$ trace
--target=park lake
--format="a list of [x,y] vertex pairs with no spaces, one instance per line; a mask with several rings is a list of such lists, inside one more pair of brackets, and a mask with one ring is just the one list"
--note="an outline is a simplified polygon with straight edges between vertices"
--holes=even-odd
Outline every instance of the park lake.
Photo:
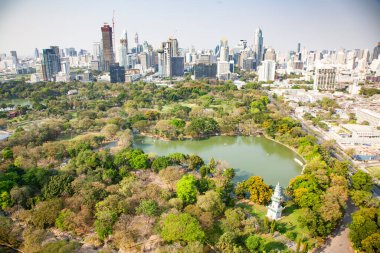
[[154,138],[141,136],[136,136],[134,142],[134,147],[141,149],[147,153],[155,153],[158,155],[166,155],[177,152],[188,154],[196,154],[202,157],[207,164],[212,159],[226,161],[228,165],[236,170],[235,182],[244,180],[253,175],[261,176],[267,184],[275,185],[278,181],[283,187],[287,186],[291,178],[295,177],[301,173],[302,167],[295,159],[302,160],[296,153],[284,146],[271,140],[262,137],[242,136],[216,136],[201,140],[177,140],[173,141],[159,140]]

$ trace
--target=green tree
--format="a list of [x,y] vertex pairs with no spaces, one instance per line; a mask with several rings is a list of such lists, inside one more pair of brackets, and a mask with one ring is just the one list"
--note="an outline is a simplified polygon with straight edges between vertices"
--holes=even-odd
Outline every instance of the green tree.
[[62,208],[63,204],[61,199],[52,199],[50,200],[49,200],[38,203],[32,211],[31,216],[31,223],[35,226],[39,228],[45,228],[54,224]]
[[197,241],[203,242],[206,234],[202,230],[197,219],[186,213],[181,213],[179,214],[168,214],[163,220],[161,230],[161,235],[164,240],[169,242],[182,241],[188,242]]
[[368,174],[363,172],[363,171],[359,171],[352,176],[352,187],[356,190],[358,190],[371,191],[373,186],[372,179],[372,177]]
[[245,240],[245,244],[248,250],[253,253],[259,252],[263,252],[265,248],[265,240],[259,236],[257,235],[251,235]]
[[158,207],[157,203],[153,200],[142,200],[139,205],[136,209],[136,213],[138,214],[142,214],[147,216],[152,217],[158,214]]
[[193,175],[184,175],[177,183],[176,190],[178,198],[179,198],[184,202],[189,204],[190,203],[194,203],[196,200],[197,191],[196,184],[196,180]]
[[369,253],[373,253],[380,252],[380,233],[375,233],[362,240],[362,247],[365,252]]
[[254,202],[254,203],[263,204],[267,204],[270,200],[272,194],[272,190],[269,186],[265,184],[262,178],[258,176],[252,176],[244,182],[245,186],[250,195],[250,200]]
[[380,229],[377,223],[378,215],[378,211],[374,208],[362,208],[356,212],[352,216],[352,222],[349,226],[350,230],[349,232],[349,236],[354,245],[355,249],[362,249],[362,241],[368,237],[376,233],[380,233]]
[[63,174],[64,175],[60,175],[52,176],[47,184],[43,187],[42,192],[43,197],[46,199],[50,199],[55,197],[59,197],[63,195],[71,195],[72,193],[71,182],[73,181],[73,177],[71,175]]
[[200,168],[204,163],[203,159],[200,156],[196,155],[190,155],[188,159],[188,163],[189,163],[188,165],[191,170],[194,170]]
[[74,223],[73,222],[76,214],[69,209],[64,209],[62,210],[61,210],[55,222],[55,226],[61,230],[64,231],[73,231],[74,227]]
[[163,156],[156,158],[153,162],[151,168],[157,172],[163,169],[164,169],[170,165],[170,159],[168,157]]
[[1,153],[2,157],[4,160],[13,159],[13,152],[11,148],[9,147],[7,147],[3,149]]
[[219,194],[219,193],[216,192],[212,190],[209,191],[207,191],[204,195],[200,195],[198,198],[197,203],[196,205],[202,209],[203,211],[210,212],[215,216],[217,216],[224,212],[225,206],[225,205],[222,200]]
[[221,220],[221,225],[222,229],[226,232],[230,232],[239,233],[243,227],[243,222],[245,219],[245,214],[241,208],[233,208],[231,209],[227,209],[225,212],[225,218]]

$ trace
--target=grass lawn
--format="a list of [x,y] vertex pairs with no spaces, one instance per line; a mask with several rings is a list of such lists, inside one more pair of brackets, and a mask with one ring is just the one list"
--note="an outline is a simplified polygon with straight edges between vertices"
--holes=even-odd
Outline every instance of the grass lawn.
[[307,227],[301,227],[301,226],[298,220],[300,216],[301,217],[305,215],[305,211],[300,208],[299,208],[294,204],[290,202],[289,203],[289,204],[285,206],[285,208],[283,211],[282,218],[278,221],[279,227],[280,232],[285,234],[287,232],[291,232],[296,233],[298,237],[304,238],[310,242],[312,244],[316,242],[315,240],[310,233],[310,232]]
[[380,179],[380,166],[376,166],[372,167],[367,167],[366,169],[372,177],[377,177],[375,178]]

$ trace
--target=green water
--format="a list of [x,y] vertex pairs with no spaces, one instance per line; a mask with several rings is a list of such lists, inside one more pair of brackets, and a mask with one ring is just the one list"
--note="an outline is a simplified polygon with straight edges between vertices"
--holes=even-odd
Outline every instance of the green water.
[[6,100],[0,100],[0,105],[4,103],[7,104],[12,104],[16,106],[18,105],[22,106],[31,105],[31,101],[27,99],[10,99]]
[[176,152],[191,154],[197,154],[207,162],[213,157],[216,160],[223,160],[228,162],[229,166],[236,169],[236,176],[235,181],[241,181],[253,175],[261,176],[267,184],[275,185],[278,181],[282,186],[287,186],[290,179],[300,174],[303,168],[293,160],[296,158],[300,159],[297,154],[285,147],[277,143],[262,137],[251,137],[239,136],[235,137],[229,136],[217,136],[202,140],[168,141],[164,141],[146,137],[136,136],[134,146],[143,150],[147,153],[155,153],[159,155],[165,155]]

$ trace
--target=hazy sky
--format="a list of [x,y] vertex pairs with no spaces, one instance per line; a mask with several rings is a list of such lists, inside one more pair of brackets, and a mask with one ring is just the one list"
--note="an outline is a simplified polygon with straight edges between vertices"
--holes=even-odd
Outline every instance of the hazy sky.
[[123,29],[127,29],[130,43],[134,40],[134,35],[137,31],[141,42],[145,40],[155,47],[172,35],[178,38],[180,47],[188,48],[193,45],[198,49],[214,48],[221,38],[228,38],[230,46],[234,46],[240,39],[246,39],[252,45],[255,27],[259,26],[263,29],[264,44],[281,51],[295,50],[297,42],[309,49],[369,48],[371,52],[380,39],[380,0],[186,0],[104,0],[100,1],[90,0],[0,0],[0,52],[8,52],[15,49],[19,55],[32,55],[36,47],[40,49],[55,45],[62,47],[71,47],[92,50],[92,42],[100,41],[101,36],[100,27],[105,22],[112,23],[112,11],[115,10],[115,22],[116,38],[119,38]]

